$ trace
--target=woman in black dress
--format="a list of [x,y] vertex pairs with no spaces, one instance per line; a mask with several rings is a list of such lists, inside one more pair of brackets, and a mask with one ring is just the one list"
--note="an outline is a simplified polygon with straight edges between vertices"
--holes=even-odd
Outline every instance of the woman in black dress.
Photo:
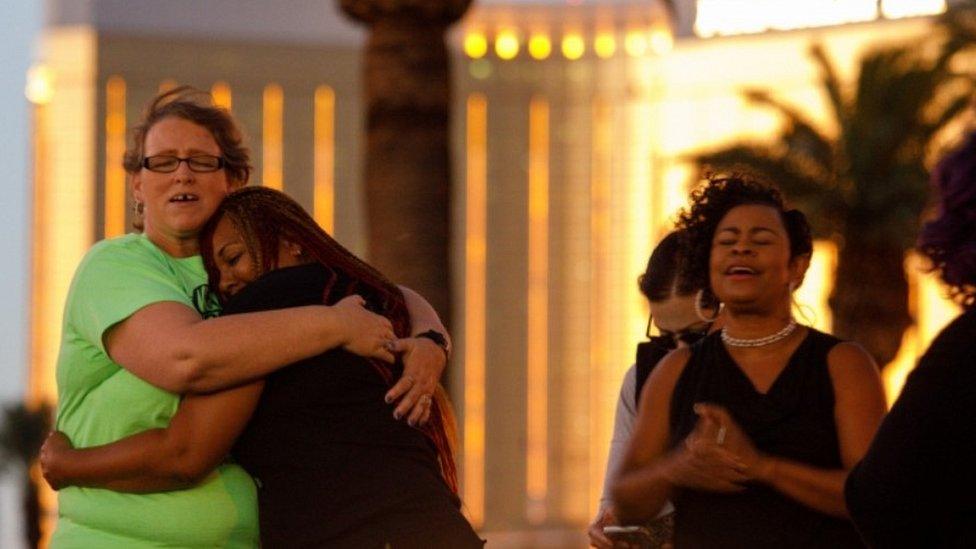
[[[253,476],[257,485],[262,545],[266,547],[407,548],[435,547],[480,548],[483,544],[460,512],[453,455],[453,418],[443,388],[432,388],[421,397],[427,408],[420,416],[398,421],[384,396],[402,372],[401,360],[392,365],[337,349],[290,365],[261,381],[229,392],[220,414],[203,417],[181,406],[168,429],[142,433],[105,446],[82,450],[60,449],[62,455],[48,458],[63,484],[102,486],[106,475],[154,477],[151,489],[160,490],[160,479],[172,476],[174,487],[180,486],[182,473],[221,458],[238,432],[231,455]],[[262,187],[248,187],[228,195],[201,233],[201,249],[211,288],[219,288],[225,315],[333,302],[360,295],[368,308],[389,318],[399,338],[411,333],[403,293],[378,272],[330,238],[299,205],[282,193]],[[401,340],[400,352],[413,351]]]
[[724,328],[687,349],[677,349],[662,360],[646,384],[632,442],[613,493],[622,520],[633,523],[652,517],[669,497],[675,507],[675,547],[851,547],[861,545],[843,502],[843,484],[848,471],[863,455],[883,415],[885,403],[878,372],[870,356],[858,346],[797,323],[792,316],[792,292],[801,284],[813,248],[808,226],[801,212],[786,209],[778,190],[757,177],[742,173],[711,179],[692,194],[692,206],[681,215],[679,226],[688,234],[687,276],[712,292],[724,304]]
[[882,424],[868,452],[848,477],[845,492],[851,516],[864,539],[873,547],[976,547],[976,530],[973,525],[976,478],[972,471],[976,456],[976,420],[972,410],[976,400],[976,132],[969,134],[962,146],[939,163],[932,177],[939,196],[938,216],[925,225],[919,240],[919,250],[926,255],[965,312],[940,332],[908,378],[903,391]]

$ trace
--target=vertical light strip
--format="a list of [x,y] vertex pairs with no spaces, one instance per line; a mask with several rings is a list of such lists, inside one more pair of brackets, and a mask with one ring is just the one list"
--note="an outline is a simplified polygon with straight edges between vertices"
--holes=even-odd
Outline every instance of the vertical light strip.
[[57,393],[47,386],[48,374],[52,374],[55,367],[54,358],[50,352],[51,346],[60,346],[49,329],[55,326],[54,318],[43,313],[50,311],[49,298],[43,283],[49,268],[48,255],[44,252],[50,238],[46,216],[51,213],[48,208],[49,196],[47,140],[47,105],[35,104],[33,108],[33,163],[32,167],[33,175],[32,255],[31,300],[31,359],[32,367],[29,379],[28,402],[31,407],[35,408],[56,397]]
[[466,215],[465,276],[464,399],[464,443],[463,494],[472,524],[477,528],[484,524],[485,502],[485,407],[486,302],[487,216],[487,98],[482,94],[471,94],[467,101],[466,144]]
[[548,409],[548,283],[549,161],[549,105],[546,99],[533,96],[529,108],[528,240],[527,343],[527,444],[526,487],[528,499],[527,518],[532,523],[542,523],[546,517],[546,506],[548,467],[547,413]]
[[335,168],[335,94],[331,87],[322,85],[316,88],[314,96],[314,172],[313,215],[318,224],[330,234],[334,233],[334,200],[335,190],[334,186]]
[[589,410],[590,426],[589,488],[590,516],[594,516],[602,491],[607,455],[611,437],[608,427],[612,411],[604,397],[606,380],[615,379],[611,375],[609,347],[609,316],[607,312],[608,295],[606,268],[609,262],[608,245],[610,230],[610,188],[612,173],[611,153],[613,141],[609,102],[596,97],[592,106],[592,140],[590,205],[591,209],[590,252],[590,358]]
[[104,222],[104,237],[109,238],[125,234],[125,203],[126,195],[123,159],[125,148],[126,114],[126,82],[121,76],[112,76],[107,80],[106,87],[105,150]]
[[263,158],[263,179],[262,184],[267,187],[279,190],[283,189],[283,143],[283,91],[280,85],[274,84],[269,84],[264,88],[263,97],[263,138],[262,142]]
[[211,94],[215,105],[231,111],[233,102],[232,95],[232,91],[228,83],[221,81],[216,81],[211,88]]

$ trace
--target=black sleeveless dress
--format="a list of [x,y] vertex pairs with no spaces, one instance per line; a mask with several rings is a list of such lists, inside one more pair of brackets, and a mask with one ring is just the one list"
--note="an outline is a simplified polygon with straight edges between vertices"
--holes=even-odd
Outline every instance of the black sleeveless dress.
[[[400,548],[443,547],[479,548],[484,545],[458,510],[458,501],[442,478],[434,447],[423,433],[392,417],[394,406],[384,402],[387,385],[367,360],[340,349],[289,365],[266,378],[266,384],[254,415],[232,450],[233,457],[254,477],[258,488],[261,539],[263,548]],[[337,301],[344,295],[322,295],[331,272],[321,265],[313,264],[274,270],[245,288],[224,306],[225,315]]]
[[[694,428],[698,419],[692,408],[696,402],[709,402],[725,407],[760,451],[824,469],[841,468],[841,460],[834,416],[834,394],[828,370],[827,355],[840,339],[809,328],[808,333],[766,394],[758,393],[750,380],[734,361],[721,340],[720,333],[714,333],[691,347],[691,356],[674,389],[670,411],[671,447],[681,444]],[[839,548],[863,546],[851,522],[824,514],[805,506],[765,485],[753,483],[740,493],[726,494],[686,489],[676,491],[673,501],[675,508],[675,544],[676,548],[699,547]]]

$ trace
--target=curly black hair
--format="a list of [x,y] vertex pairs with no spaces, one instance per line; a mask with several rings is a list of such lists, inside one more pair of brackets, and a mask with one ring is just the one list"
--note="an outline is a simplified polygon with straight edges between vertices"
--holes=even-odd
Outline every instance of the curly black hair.
[[918,243],[918,249],[931,260],[932,267],[949,287],[949,295],[967,310],[976,309],[976,132],[972,132],[966,138],[962,145],[943,158],[933,172],[932,179],[933,186],[938,192],[938,215],[923,226]]
[[709,261],[714,234],[719,223],[732,208],[744,205],[766,205],[778,210],[789,239],[791,259],[812,253],[812,241],[811,230],[805,215],[797,209],[788,209],[781,193],[773,183],[747,168],[737,167],[732,171],[719,174],[706,173],[704,183],[691,192],[691,206],[679,212],[676,228],[682,231],[685,252],[682,260],[681,276],[691,287],[710,288],[709,273]]

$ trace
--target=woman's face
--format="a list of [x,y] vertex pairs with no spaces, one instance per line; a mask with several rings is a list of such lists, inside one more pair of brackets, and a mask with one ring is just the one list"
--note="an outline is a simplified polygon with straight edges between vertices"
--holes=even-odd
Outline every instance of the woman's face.
[[[135,200],[144,204],[145,234],[155,243],[172,255],[182,257],[198,253],[197,237],[205,222],[214,212],[220,202],[237,184],[229,180],[224,169],[205,173],[192,171],[187,162],[180,162],[175,172],[161,173],[142,168],[132,177]],[[166,155],[184,158],[205,155],[221,157],[222,153],[211,132],[202,126],[179,117],[167,117],[155,123],[145,135],[144,157]]]
[[[215,227],[213,235],[213,246],[214,262],[220,274],[220,278],[218,290],[224,298],[232,296],[263,274],[255,257],[250,253],[238,228],[228,217],[223,216]],[[301,250],[295,245],[281,239],[275,264],[277,269],[301,264]]]
[[730,209],[719,223],[713,237],[710,258],[710,282],[714,293],[723,302],[731,306],[745,306],[765,311],[780,306],[789,307],[791,283],[799,284],[807,264],[806,258],[790,259],[790,242],[779,212],[772,207],[763,205],[742,205]]
[[695,310],[696,295],[681,296],[674,293],[664,300],[650,301],[650,309],[651,317],[660,334],[663,336],[672,338],[677,346],[686,346],[686,340],[689,335],[703,333],[708,330],[710,323],[704,321],[699,318]]

